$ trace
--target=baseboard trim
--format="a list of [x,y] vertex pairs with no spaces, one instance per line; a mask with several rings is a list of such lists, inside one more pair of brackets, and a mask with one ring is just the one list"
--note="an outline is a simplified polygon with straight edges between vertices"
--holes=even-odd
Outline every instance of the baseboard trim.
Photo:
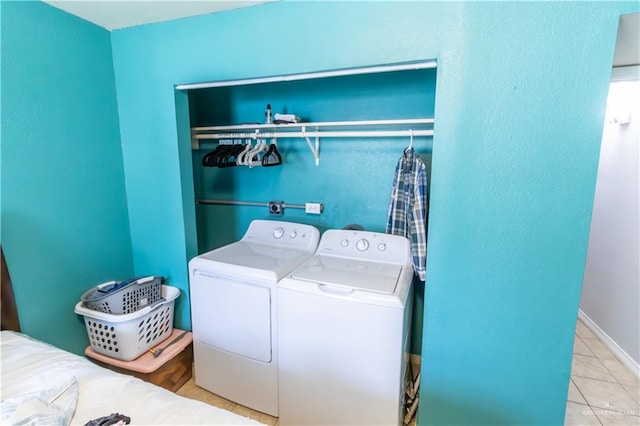
[[578,316],[584,323],[621,362],[626,366],[640,379],[640,365],[607,334],[586,314],[579,308]]

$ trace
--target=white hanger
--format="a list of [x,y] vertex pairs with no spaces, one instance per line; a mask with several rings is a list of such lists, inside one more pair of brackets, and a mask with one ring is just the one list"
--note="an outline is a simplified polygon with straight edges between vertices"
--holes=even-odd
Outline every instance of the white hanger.
[[[242,161],[238,164],[252,167],[250,163],[251,159],[253,158],[255,153],[257,153],[260,147],[260,141],[256,138],[260,130],[256,129],[255,134],[251,136],[253,140],[256,140],[256,144],[255,147],[251,146],[251,148],[242,152],[244,153]],[[248,144],[251,145],[251,141],[249,139]]]
[[413,147],[413,130],[411,129],[409,130],[410,134],[410,140],[409,149],[412,149]]
[[251,140],[247,140],[245,147],[237,157],[236,160],[236,165],[246,165],[245,161],[247,153],[253,149],[253,147],[251,143]]
[[251,168],[255,166],[262,165],[261,158],[259,155],[262,152],[266,152],[268,149],[268,145],[262,140],[257,144],[256,148],[255,148],[247,153],[245,162]]

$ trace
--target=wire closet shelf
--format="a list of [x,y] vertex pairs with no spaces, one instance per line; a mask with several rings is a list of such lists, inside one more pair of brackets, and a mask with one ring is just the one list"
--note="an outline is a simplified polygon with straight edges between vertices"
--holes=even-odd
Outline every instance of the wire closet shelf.
[[414,119],[378,120],[352,121],[314,122],[279,124],[250,124],[215,126],[192,127],[192,149],[199,149],[200,140],[226,140],[269,139],[273,141],[280,139],[302,138],[306,141],[309,148],[314,157],[316,165],[319,165],[320,138],[371,138],[382,137],[389,138],[400,137],[404,138],[423,137],[433,137],[433,132],[434,118],[418,118]]

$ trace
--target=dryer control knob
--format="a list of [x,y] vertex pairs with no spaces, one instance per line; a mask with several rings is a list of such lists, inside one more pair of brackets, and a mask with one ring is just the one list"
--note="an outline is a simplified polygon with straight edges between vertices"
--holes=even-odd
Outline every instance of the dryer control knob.
[[386,250],[386,245],[385,243],[382,243],[378,244],[378,249],[379,251],[383,251]]
[[356,244],[356,248],[360,251],[366,251],[369,247],[369,243],[368,241],[364,239],[359,239]]
[[292,231],[289,235],[289,237],[293,239],[294,238],[297,236],[297,232],[296,231]]
[[273,237],[277,239],[282,238],[285,232],[283,228],[278,227],[273,230]]
[[350,242],[346,239],[343,239],[340,243],[341,246],[343,247],[347,247],[349,243]]

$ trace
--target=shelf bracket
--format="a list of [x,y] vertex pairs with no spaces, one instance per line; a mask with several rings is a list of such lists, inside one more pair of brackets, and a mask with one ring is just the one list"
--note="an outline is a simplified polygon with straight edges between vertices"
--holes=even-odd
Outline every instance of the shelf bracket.
[[314,157],[316,166],[319,166],[319,136],[316,135],[315,142],[315,147],[314,145],[306,134],[306,126],[302,126],[301,131],[303,137],[306,141]]

